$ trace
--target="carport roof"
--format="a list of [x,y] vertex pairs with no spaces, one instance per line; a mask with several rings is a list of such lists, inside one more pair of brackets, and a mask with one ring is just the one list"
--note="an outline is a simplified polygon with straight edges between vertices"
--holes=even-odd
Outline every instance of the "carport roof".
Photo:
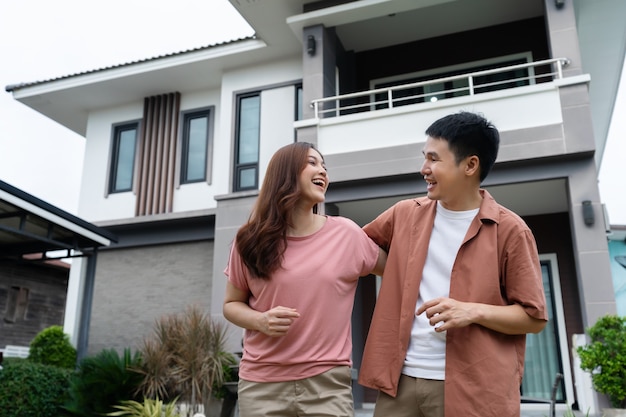
[[[51,259],[66,258],[90,253],[99,247],[108,246],[113,242],[117,242],[116,236],[108,231],[98,227],[79,218],[0,180],[0,259],[7,258],[21,258],[25,255],[37,253],[42,255],[41,259]],[[65,251],[55,255],[49,252]]]

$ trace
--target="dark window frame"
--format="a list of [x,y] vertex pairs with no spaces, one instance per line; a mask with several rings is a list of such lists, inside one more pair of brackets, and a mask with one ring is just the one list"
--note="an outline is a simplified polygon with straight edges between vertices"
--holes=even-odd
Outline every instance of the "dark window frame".
[[302,84],[296,84],[295,87],[295,112],[294,121],[298,121],[303,119],[303,105],[304,107],[303,98],[303,88]]
[[[113,194],[132,191],[135,184],[135,171],[137,163],[137,149],[139,140],[140,128],[140,121],[132,121],[130,122],[126,122],[114,124],[112,127],[112,134],[109,167],[107,194]],[[132,159],[132,165],[130,169],[131,179],[129,187],[117,188],[116,183],[119,175],[120,149],[121,134],[125,132],[135,130],[135,134]]]
[[[212,151],[214,124],[214,106],[207,107],[181,112],[181,120],[182,118],[180,141],[180,171],[178,177],[179,184],[189,184],[202,182],[206,182],[210,184],[211,180]],[[207,124],[205,141],[204,170],[204,174],[202,178],[198,178],[190,179],[187,177],[189,164],[189,142],[190,122],[199,118],[206,118]]]
[[[295,84],[294,93],[294,121],[298,121],[303,120],[304,107],[303,98],[304,93],[303,90],[303,86],[300,82],[299,84]],[[297,141],[297,135],[298,131],[297,127],[294,131],[294,141]]]
[[[239,159],[241,148],[241,105],[242,101],[249,98],[258,97],[259,103],[259,111],[258,115],[259,127],[258,138],[257,136],[258,143],[257,147],[260,148],[260,132],[261,110],[261,90],[236,95],[235,138],[235,145],[233,163],[233,191],[236,192],[241,191],[256,190],[259,186],[259,163],[260,156],[257,151],[256,162],[239,163]],[[241,186],[241,177],[243,172],[254,168],[254,184],[250,186]]]

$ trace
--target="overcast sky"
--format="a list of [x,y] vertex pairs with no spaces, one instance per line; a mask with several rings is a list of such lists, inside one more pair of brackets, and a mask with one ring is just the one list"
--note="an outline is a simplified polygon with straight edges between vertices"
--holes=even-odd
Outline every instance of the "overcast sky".
[[85,139],[13,99],[12,95],[4,90],[7,85],[44,80],[218,43],[252,35],[253,31],[227,0],[111,0],[100,2],[80,0],[17,0],[3,2],[0,26],[0,87],[0,179],[72,214],[77,212]]
[[622,70],[621,83],[618,93],[618,98],[615,105],[607,142],[599,173],[599,185],[602,201],[606,206],[608,213],[610,223],[614,225],[626,225],[626,114],[626,62]]
[[[104,2],[77,0],[17,0],[3,2],[0,29],[0,87],[0,179],[73,214],[77,212],[84,146],[83,138],[16,101],[4,89],[7,85],[43,80],[213,44],[252,35],[253,31],[226,0],[111,0]],[[613,113],[622,116],[614,117],[599,177],[601,199],[607,206],[611,223],[626,225],[626,202],[623,159],[626,154],[626,88],[622,87],[620,97]]]

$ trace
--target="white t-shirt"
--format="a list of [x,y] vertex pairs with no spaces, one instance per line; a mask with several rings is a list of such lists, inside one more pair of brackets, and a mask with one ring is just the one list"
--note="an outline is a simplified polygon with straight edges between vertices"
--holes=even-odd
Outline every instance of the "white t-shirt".
[[[445,209],[438,201],[435,219],[419,290],[419,296],[415,310],[426,301],[439,297],[448,297],[451,271],[458,252],[472,220],[477,214],[479,209],[464,211],[452,211]],[[410,341],[402,373],[409,376],[430,379],[445,380],[445,354],[446,332],[439,333],[434,331],[434,327],[430,325],[425,312],[414,318]]]

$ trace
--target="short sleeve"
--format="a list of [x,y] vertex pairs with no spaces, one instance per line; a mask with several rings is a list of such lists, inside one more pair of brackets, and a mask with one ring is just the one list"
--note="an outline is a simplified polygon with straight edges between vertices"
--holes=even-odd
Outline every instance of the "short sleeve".
[[230,282],[237,288],[243,291],[249,291],[248,280],[248,272],[237,250],[235,241],[232,243],[228,262],[224,272]]
[[506,289],[507,297],[511,302],[521,305],[529,316],[539,319],[547,320],[546,302],[543,285],[543,281],[540,264],[537,253],[536,244],[533,236],[530,230],[526,229],[518,233],[512,241],[507,251],[507,260],[505,273],[506,279],[505,285]]
[[364,276],[370,274],[376,265],[378,260],[379,248],[377,244],[353,221],[351,219],[345,218],[346,225],[350,230],[350,232],[353,237],[352,239],[354,255],[354,259],[360,261],[360,276]]

